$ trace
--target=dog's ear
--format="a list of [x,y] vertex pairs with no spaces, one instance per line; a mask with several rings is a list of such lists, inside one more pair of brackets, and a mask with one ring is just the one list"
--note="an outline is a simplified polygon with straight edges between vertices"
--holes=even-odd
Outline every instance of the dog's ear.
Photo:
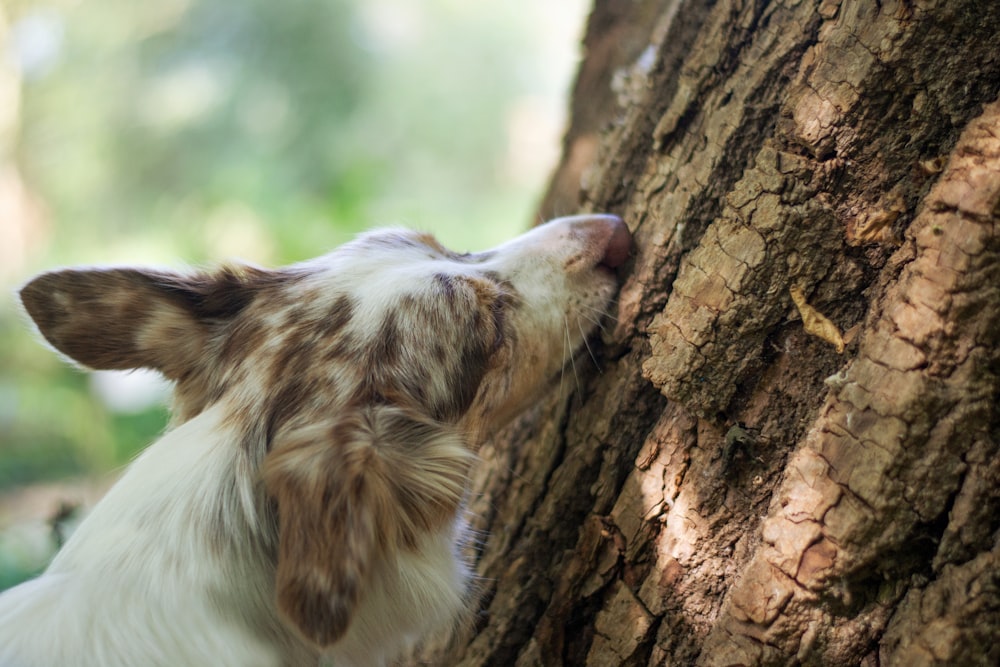
[[211,274],[186,275],[131,269],[72,269],[41,274],[23,287],[20,294],[24,307],[48,342],[61,352],[81,364],[96,369],[154,368],[175,381],[198,365],[207,352],[206,346],[214,325],[233,317],[247,305],[261,285],[273,280],[276,274],[258,269],[228,267]]
[[279,551],[276,577],[277,605],[285,617],[308,640],[321,647],[330,646],[345,634],[370,583],[373,571],[403,549],[417,549],[423,536],[452,522],[462,501],[468,469],[473,457],[452,427],[415,417],[396,407],[376,405],[346,411],[336,418],[298,427],[291,425],[277,436],[263,466],[263,478],[267,494],[276,502],[279,526]]

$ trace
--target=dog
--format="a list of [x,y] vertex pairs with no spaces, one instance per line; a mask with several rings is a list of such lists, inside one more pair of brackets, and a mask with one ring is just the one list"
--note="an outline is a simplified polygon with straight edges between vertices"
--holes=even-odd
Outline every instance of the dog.
[[489,252],[457,255],[427,234],[393,229],[370,232],[315,260],[276,270],[230,265],[211,272],[184,274],[128,268],[63,270],[39,275],[20,290],[21,301],[48,344],[80,365],[96,369],[154,368],[174,383],[173,414],[167,433],[143,452],[84,520],[42,575],[0,595],[0,664],[4,667],[78,667],[384,665],[430,633],[448,631],[469,605],[471,572],[460,551],[468,530],[462,513],[470,467],[483,440],[533,402],[590,335],[616,292],[616,271],[631,253],[628,228],[616,216],[595,214],[554,219]]

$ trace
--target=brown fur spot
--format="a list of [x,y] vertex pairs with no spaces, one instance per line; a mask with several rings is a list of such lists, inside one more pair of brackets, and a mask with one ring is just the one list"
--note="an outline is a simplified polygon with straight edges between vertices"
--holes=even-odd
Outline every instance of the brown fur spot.
[[438,240],[432,235],[428,233],[420,233],[416,236],[416,240],[426,246],[440,254],[445,255],[451,255],[452,253],[442,246]]
[[453,388],[452,401],[448,406],[447,417],[450,421],[457,421],[469,410],[476,397],[485,391],[484,382],[490,373],[509,367],[513,346],[513,334],[503,331],[503,322],[495,322],[496,329],[492,338],[487,339],[481,347],[468,346],[463,351],[460,360],[451,377],[451,384]]
[[362,359],[367,376],[360,390],[364,394],[391,391],[406,398],[400,404],[420,406],[436,420],[455,422],[470,405],[487,370],[495,366],[493,358],[507,340],[507,311],[515,307],[517,300],[505,283],[477,276],[439,274],[432,275],[437,290],[407,294],[401,297],[400,306],[385,316],[377,332],[367,344]]
[[231,265],[223,267],[214,273],[202,273],[186,276],[163,273],[149,273],[152,284],[174,299],[196,317],[210,319],[230,319],[249,305],[261,290],[293,280],[297,275],[289,270],[280,272],[270,271],[244,266]]
[[327,337],[339,332],[350,322],[353,316],[356,306],[352,298],[349,295],[343,294],[338,296],[324,317],[320,320],[318,332],[322,337]]
[[456,298],[456,288],[454,283],[455,279],[451,276],[442,273],[438,273],[433,276],[441,291],[450,304],[454,302]]
[[401,339],[397,315],[391,310],[385,317],[373,339],[369,351],[368,366],[373,369],[391,366],[399,361],[401,353],[400,345]]
[[262,321],[248,317],[236,321],[224,337],[220,351],[220,357],[224,363],[232,364],[251,355],[266,342],[270,333]]
[[289,420],[297,414],[308,401],[309,396],[316,390],[300,378],[294,378],[283,384],[271,397],[265,409],[265,435],[269,450],[276,434]]
[[285,334],[278,351],[271,360],[270,369],[271,377],[270,386],[280,386],[290,378],[298,378],[308,376],[315,364],[318,357],[316,353],[317,343],[309,337],[309,331],[301,329],[291,329]]
[[432,354],[436,363],[443,364],[448,360],[448,354],[446,348],[439,342],[434,342],[432,349]]

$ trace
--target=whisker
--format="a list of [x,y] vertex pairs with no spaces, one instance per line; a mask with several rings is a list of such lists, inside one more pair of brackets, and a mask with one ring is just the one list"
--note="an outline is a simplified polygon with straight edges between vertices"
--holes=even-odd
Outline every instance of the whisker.
[[602,319],[595,319],[595,318],[585,313],[578,313],[579,317],[584,320],[585,320],[601,331],[605,333],[606,329]]
[[592,348],[589,344],[588,337],[583,329],[582,323],[578,317],[577,322],[578,328],[580,331],[585,346],[590,357],[593,361],[595,366],[599,368],[599,364],[597,359],[593,352]]
[[600,331],[602,334],[607,333],[607,329],[603,319],[598,319],[583,312],[577,312],[578,321],[578,325],[581,329],[581,333],[586,334],[583,330],[583,322],[585,321],[592,326],[592,331]]
[[595,307],[588,304],[578,304],[578,307],[597,315],[600,318],[602,318],[608,314],[607,310],[605,309]]
[[[564,362],[560,369],[559,384],[559,395],[562,396],[563,394],[563,383],[565,375],[566,367]],[[562,358],[565,359],[567,355],[567,348],[566,350],[567,341],[564,336],[562,343],[563,348],[562,351]],[[564,318],[565,321],[565,315]]]
[[598,319],[603,319],[609,314],[606,310],[593,307],[586,304],[579,304],[579,308],[584,312],[596,317]]
[[569,351],[569,356],[574,377],[577,391],[581,392],[581,387],[575,364],[575,351],[573,348],[568,323],[567,317],[563,315],[566,347]]

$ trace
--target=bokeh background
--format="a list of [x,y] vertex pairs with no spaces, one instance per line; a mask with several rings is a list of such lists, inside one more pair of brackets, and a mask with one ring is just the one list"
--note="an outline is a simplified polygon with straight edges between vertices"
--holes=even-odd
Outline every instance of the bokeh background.
[[121,263],[180,266],[240,258],[263,265],[278,265],[319,255],[367,227],[398,224],[429,230],[455,250],[484,249],[525,229],[557,156],[588,0],[280,0],[0,0],[0,590],[40,571],[58,544],[65,519],[97,499],[124,464],[165,428],[165,385],[148,373],[81,373],[42,346],[16,304],[15,289],[33,273],[60,265]]

